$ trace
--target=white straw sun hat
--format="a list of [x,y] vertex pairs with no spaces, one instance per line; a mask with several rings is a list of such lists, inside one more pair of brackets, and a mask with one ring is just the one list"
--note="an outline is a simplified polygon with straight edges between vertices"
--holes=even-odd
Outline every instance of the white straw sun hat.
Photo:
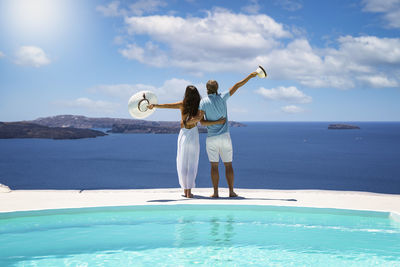
[[148,105],[153,104],[157,104],[158,102],[157,96],[154,93],[150,91],[140,91],[132,96],[129,101],[128,104],[128,109],[131,116],[138,119],[142,119],[147,117],[152,114],[155,110],[154,108],[152,109],[148,109]]
[[267,73],[266,72],[262,66],[259,66],[256,71],[258,76],[258,77],[263,78],[267,77]]

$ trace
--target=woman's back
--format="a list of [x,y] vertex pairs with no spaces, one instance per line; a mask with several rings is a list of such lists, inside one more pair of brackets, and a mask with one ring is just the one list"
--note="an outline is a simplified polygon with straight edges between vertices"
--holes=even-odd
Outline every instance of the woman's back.
[[187,123],[191,118],[197,115],[200,101],[201,98],[196,87],[189,85],[186,89],[184,98],[182,102],[181,111],[181,128],[185,128],[190,129],[196,126],[196,123],[190,124]]
[[183,128],[190,129],[195,127],[197,123],[197,122],[193,124],[192,122],[192,124],[186,123],[190,120],[191,116],[188,116],[190,115],[186,113],[185,115],[183,112],[183,107],[181,110],[181,120],[180,124],[181,128]]

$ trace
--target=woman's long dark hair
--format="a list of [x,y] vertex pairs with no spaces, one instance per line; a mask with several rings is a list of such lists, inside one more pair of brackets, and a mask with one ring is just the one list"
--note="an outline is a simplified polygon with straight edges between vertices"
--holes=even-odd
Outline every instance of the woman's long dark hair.
[[190,85],[186,87],[186,89],[183,101],[183,114],[188,114],[187,120],[194,116],[198,114],[198,109],[201,97],[196,87],[192,85]]

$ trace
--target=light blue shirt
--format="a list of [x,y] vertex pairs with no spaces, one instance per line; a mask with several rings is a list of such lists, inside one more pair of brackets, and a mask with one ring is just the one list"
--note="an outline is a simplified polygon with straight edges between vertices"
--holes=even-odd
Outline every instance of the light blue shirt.
[[208,133],[208,137],[220,135],[224,133],[229,132],[228,124],[227,111],[227,105],[226,101],[230,96],[230,92],[228,91],[221,94],[208,94],[208,96],[201,99],[199,106],[199,110],[204,111],[206,120],[214,121],[218,120],[222,118],[226,118],[226,122],[223,124],[218,124],[207,126]]

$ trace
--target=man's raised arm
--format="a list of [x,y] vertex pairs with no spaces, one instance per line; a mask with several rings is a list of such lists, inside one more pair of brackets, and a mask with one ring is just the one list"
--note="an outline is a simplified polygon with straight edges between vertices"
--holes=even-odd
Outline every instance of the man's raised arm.
[[257,72],[253,72],[251,73],[244,79],[235,84],[231,89],[230,87],[229,93],[230,91],[230,96],[232,96],[237,90],[238,89],[249,81],[249,80],[257,75]]

